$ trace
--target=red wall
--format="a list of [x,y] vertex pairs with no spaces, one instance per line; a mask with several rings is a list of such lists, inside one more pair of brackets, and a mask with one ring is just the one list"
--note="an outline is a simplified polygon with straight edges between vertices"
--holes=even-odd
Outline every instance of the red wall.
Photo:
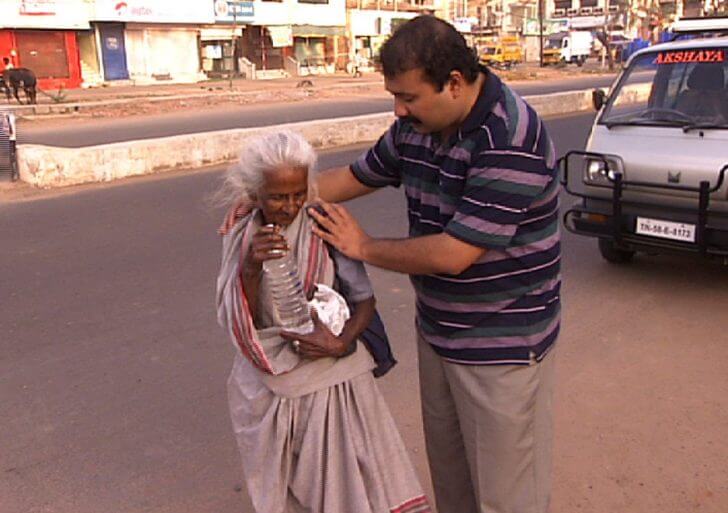
[[69,67],[69,78],[63,79],[48,80],[47,84],[45,88],[41,80],[40,87],[45,89],[62,87],[67,89],[80,87],[82,80],[81,73],[80,58],[75,31],[65,31],[65,37],[68,63]]
[[[76,37],[75,31],[61,31],[64,35],[69,74],[69,78],[38,78],[38,86],[42,89],[52,90],[62,88],[68,89],[73,88],[78,88],[82,82],[79,52]],[[0,67],[2,67],[2,57],[9,57],[11,50],[16,46],[14,30],[0,30]],[[23,63],[19,61],[18,57],[14,57],[14,65],[17,67],[22,67]]]
[[[0,72],[4,67],[2,61],[2,57],[11,57],[10,53],[14,46],[14,39],[13,34],[11,30],[0,30]],[[13,64],[17,66],[17,61]]]

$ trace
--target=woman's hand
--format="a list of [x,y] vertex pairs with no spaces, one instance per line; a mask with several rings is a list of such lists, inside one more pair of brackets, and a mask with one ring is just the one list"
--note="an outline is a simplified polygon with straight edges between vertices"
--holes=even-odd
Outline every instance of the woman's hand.
[[315,309],[311,309],[311,315],[314,326],[314,330],[307,334],[300,334],[282,331],[280,334],[282,338],[292,343],[298,340],[298,347],[297,352],[302,356],[312,359],[327,357],[341,357],[348,353],[349,345],[338,337],[333,334],[323,322],[319,319]]
[[258,273],[262,268],[262,263],[267,260],[276,259],[281,258],[288,249],[288,245],[284,237],[280,232],[280,227],[273,225],[265,225],[258,232],[254,234],[251,242],[251,246],[246,258],[246,271],[252,273]]

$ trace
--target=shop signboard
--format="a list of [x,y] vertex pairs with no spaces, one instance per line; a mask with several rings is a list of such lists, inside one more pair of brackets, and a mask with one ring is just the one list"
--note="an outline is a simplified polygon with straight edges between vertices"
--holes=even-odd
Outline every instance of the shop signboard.
[[220,0],[213,0],[214,14],[216,23],[251,23],[254,18],[254,2],[250,1]]
[[453,26],[461,33],[468,33],[472,32],[472,27],[478,24],[478,19],[474,17],[461,17],[459,18],[455,18],[452,22]]
[[172,23],[195,24],[213,24],[215,19],[213,3],[205,1],[153,0],[96,0],[93,21],[125,22],[136,23]]
[[0,0],[0,27],[6,27],[20,29],[34,29],[85,30],[90,28],[89,21],[89,16],[91,9],[90,4],[82,0]]
[[[556,20],[544,20],[543,25],[543,35],[549,35],[570,30],[569,29],[569,20],[563,19]],[[539,20],[536,18],[528,18],[523,20],[523,27],[522,36],[539,36]]]
[[56,14],[56,0],[21,0],[20,5],[20,15],[52,15]]

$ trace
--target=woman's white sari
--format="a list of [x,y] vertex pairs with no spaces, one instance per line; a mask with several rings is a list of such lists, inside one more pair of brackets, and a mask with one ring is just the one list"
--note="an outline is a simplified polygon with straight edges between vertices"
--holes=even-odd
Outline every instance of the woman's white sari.
[[[258,318],[262,329],[256,329],[246,301],[241,276],[241,266],[253,235],[260,227],[259,214],[254,212],[229,227],[223,239],[223,255],[217,294],[218,319],[238,349],[228,384],[230,413],[242,459],[249,493],[257,513],[421,513],[430,511],[396,426],[373,378],[374,361],[362,345],[351,355],[343,358],[301,359],[279,335],[280,325],[268,294],[265,276],[261,279]],[[303,208],[298,217],[284,232],[290,248],[296,254],[303,286],[308,290],[317,283],[333,286],[335,269],[321,240],[311,234],[311,223]]]

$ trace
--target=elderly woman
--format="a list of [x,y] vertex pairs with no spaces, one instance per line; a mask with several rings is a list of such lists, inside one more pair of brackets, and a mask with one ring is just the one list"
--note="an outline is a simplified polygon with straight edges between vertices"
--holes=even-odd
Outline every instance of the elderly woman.
[[[357,347],[358,340],[374,315],[374,297],[363,265],[331,251],[312,232],[312,220],[306,210],[314,196],[312,188],[313,149],[298,133],[280,132],[257,137],[247,144],[237,165],[231,168],[226,179],[229,201],[234,207],[223,226],[224,238],[221,270],[217,282],[218,317],[237,349],[228,387],[230,413],[242,459],[249,493],[257,513],[418,513],[430,510],[390,413],[374,381],[375,362],[366,347]],[[323,321],[324,315],[313,315],[314,331],[304,336],[284,332],[270,292],[271,283],[263,264],[287,254],[294,255],[303,288],[309,298],[320,284],[341,292],[351,312],[337,335]]]

